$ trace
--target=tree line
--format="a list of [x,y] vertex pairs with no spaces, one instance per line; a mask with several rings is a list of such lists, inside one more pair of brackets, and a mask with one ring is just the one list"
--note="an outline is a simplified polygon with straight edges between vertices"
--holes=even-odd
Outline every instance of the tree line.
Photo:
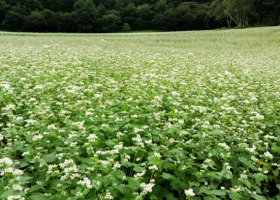
[[210,29],[222,27],[244,27],[256,25],[280,25],[280,4],[279,0],[0,0],[0,30],[17,31],[46,32],[124,32],[132,30],[160,30],[164,31],[195,30]]

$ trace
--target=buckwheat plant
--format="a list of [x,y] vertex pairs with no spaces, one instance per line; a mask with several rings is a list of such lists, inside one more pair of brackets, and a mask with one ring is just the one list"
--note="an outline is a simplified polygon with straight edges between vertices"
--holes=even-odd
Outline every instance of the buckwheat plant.
[[280,27],[249,29],[159,33],[93,34],[56,34],[12,33],[0,32],[0,199],[15,200],[74,200],[97,199],[177,200],[190,199],[194,200],[211,199],[256,200],[279,199],[280,181],[279,177],[280,165],[280,37]]

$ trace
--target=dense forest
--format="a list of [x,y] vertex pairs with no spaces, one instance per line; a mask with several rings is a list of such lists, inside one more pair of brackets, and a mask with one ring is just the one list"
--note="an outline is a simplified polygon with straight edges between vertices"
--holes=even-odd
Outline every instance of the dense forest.
[[0,0],[0,30],[17,31],[48,32],[123,32],[134,30],[160,30],[164,31],[193,30],[210,29],[222,27],[240,27],[270,25],[280,25],[280,4],[279,0]]

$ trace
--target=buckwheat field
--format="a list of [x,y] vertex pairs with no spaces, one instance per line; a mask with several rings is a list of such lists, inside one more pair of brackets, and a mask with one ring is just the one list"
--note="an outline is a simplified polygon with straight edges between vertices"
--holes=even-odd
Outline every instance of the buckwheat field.
[[233,30],[223,30],[188,32],[107,34],[30,34],[0,32],[0,200],[81,200],[85,199],[162,200],[188,199],[199,200],[213,200],[217,199],[248,200],[280,199],[280,27]]

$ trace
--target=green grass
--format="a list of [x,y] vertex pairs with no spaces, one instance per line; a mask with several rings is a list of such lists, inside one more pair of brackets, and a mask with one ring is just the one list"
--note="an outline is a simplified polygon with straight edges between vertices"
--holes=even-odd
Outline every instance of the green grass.
[[103,34],[60,34],[16,33],[0,32],[0,195],[0,199],[43,199],[82,199],[199,199],[279,199],[280,181],[279,177],[280,165],[280,58],[279,53],[280,27],[270,27],[268,28],[181,32],[164,32]]

